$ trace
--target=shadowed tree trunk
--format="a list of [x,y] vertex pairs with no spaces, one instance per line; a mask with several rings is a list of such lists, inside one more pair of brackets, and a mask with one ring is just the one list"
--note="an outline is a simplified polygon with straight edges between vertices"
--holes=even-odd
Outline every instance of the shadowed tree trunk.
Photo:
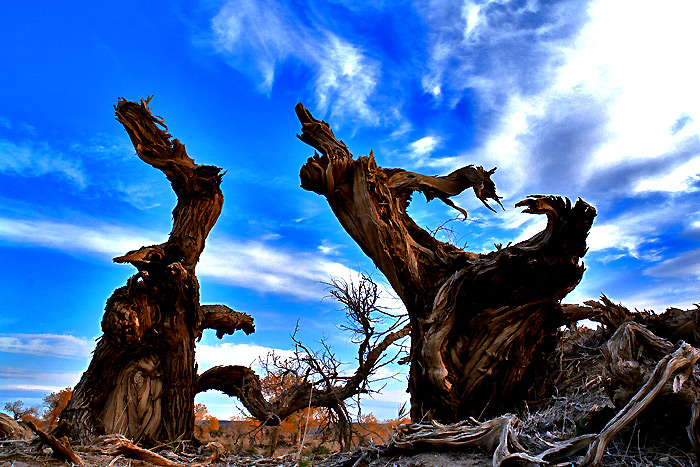
[[165,174],[178,198],[173,214],[173,228],[166,243],[144,247],[113,260],[119,263],[130,263],[140,270],[108,299],[102,321],[103,334],[99,340],[89,367],[74,390],[71,401],[60,417],[63,422],[60,428],[76,439],[108,433],[120,433],[135,440],[172,440],[180,437],[191,438],[194,426],[194,399],[196,388],[195,342],[205,328],[215,328],[219,338],[240,328],[247,333],[255,331],[252,318],[222,305],[200,305],[198,280],[195,275],[195,267],[204,248],[206,239],[217,220],[223,206],[223,197],[220,187],[222,173],[219,167],[195,164],[177,139],[172,140],[162,119],[152,115],[145,99],[139,104],[120,99],[115,109],[117,118],[129,134],[139,158]]
[[411,341],[409,388],[412,420],[433,419],[445,422],[464,420],[471,416],[488,415],[511,409],[525,397],[526,379],[538,356],[551,341],[557,328],[566,321],[559,302],[580,282],[585,267],[578,262],[586,251],[586,238],[595,216],[595,209],[580,199],[572,206],[568,199],[550,196],[533,196],[515,205],[532,214],[546,214],[548,221],[546,229],[528,240],[483,255],[468,252],[439,241],[415,224],[406,211],[413,191],[421,191],[429,200],[437,198],[467,215],[448,198],[470,188],[488,208],[487,199],[499,200],[491,176],[495,171],[469,165],[442,177],[432,177],[397,169],[378,167],[372,154],[355,159],[343,142],[337,140],[326,123],[316,120],[300,103],[295,110],[302,124],[301,140],[320,151],[301,168],[301,187],[326,197],[331,208],[344,228],[387,278],[405,305],[410,317]]

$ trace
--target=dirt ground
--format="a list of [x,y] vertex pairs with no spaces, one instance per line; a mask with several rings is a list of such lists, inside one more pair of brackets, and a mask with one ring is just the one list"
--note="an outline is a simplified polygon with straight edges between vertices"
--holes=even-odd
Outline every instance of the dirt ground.
[[[547,376],[545,386],[533,387],[527,403],[518,414],[517,431],[523,444],[530,440],[554,442],[589,433],[599,433],[617,412],[606,392],[602,376],[604,361],[600,348],[605,338],[598,332],[590,330],[563,338],[547,365],[541,369]],[[623,466],[651,466],[688,467],[698,465],[698,459],[692,452],[685,428],[688,423],[688,414],[663,402],[647,408],[609,444],[601,465],[614,467]],[[378,447],[360,448],[352,453],[337,453],[303,456],[300,463],[294,447],[289,448],[290,454],[270,458],[262,455],[236,451],[230,439],[219,438],[222,445],[230,447],[213,466],[300,466],[349,467],[440,467],[444,466],[467,467],[492,466],[492,456],[470,448],[455,449],[449,452],[389,451]],[[51,449],[31,441],[6,441],[0,441],[0,467],[66,466],[66,462],[55,458]],[[120,456],[99,454],[92,447],[74,446],[75,451],[84,461],[85,465],[101,467],[149,467],[155,464]],[[193,467],[205,465],[208,458],[208,452],[197,453],[193,448],[171,452],[169,446],[161,446],[156,452],[170,461],[172,466],[188,466]],[[566,465],[577,465],[582,458],[573,456]],[[264,453],[264,440],[257,450]],[[586,450],[576,454],[582,457]]]
[[[385,456],[361,462],[357,466],[372,467],[491,467],[491,457],[480,453],[460,452],[427,452],[410,455]],[[673,450],[667,453],[655,453],[648,451],[641,453],[631,450],[625,451],[626,446],[613,446],[601,465],[610,467],[625,466],[654,467],[658,466],[681,467],[697,466],[695,455]],[[290,456],[269,459],[259,455],[243,455],[227,454],[222,457],[222,462],[212,463],[213,467],[294,466],[300,465],[298,461]],[[55,458],[51,454],[29,455],[16,454],[5,457],[7,453],[7,447],[0,447],[0,467],[13,467],[66,466],[71,464]],[[110,456],[87,453],[79,453],[87,466],[104,467],[151,467],[155,465],[147,462],[116,456]],[[301,465],[328,467],[342,466],[351,467],[355,462],[343,462],[330,456],[318,456],[311,459],[305,459]],[[186,458],[179,456],[185,466],[192,465],[203,460],[199,459],[188,462]]]
[[[491,456],[476,452],[429,452],[395,455],[384,455],[374,458],[368,457],[357,463],[357,467],[492,467]],[[625,466],[649,466],[689,467],[698,465],[694,454],[669,446],[662,451],[657,448],[640,448],[631,443],[615,442],[610,447],[601,465],[610,467]],[[50,449],[46,448],[38,453],[27,445],[10,447],[6,444],[0,446],[0,467],[14,467],[65,466],[70,464],[54,457]],[[295,466],[301,465],[294,454],[272,458],[248,453],[226,453],[221,457],[221,461],[209,464],[214,467]],[[118,456],[98,454],[78,447],[76,451],[87,466],[104,467],[151,467],[157,464]],[[350,467],[356,464],[358,457],[357,452],[353,458],[336,454],[316,456],[302,459],[301,466]],[[180,465],[194,467],[206,460],[206,456],[193,456],[161,451],[160,455]]]
[[[474,467],[491,466],[490,457],[477,453],[422,453],[410,456],[382,457],[358,464],[363,466],[380,467],[446,467],[450,466],[459,467]],[[238,455],[228,454],[223,456],[222,462],[209,464],[214,467],[253,466],[295,466],[299,465],[298,461],[290,456],[272,459],[257,455]],[[13,455],[0,461],[0,467],[16,467],[65,466],[70,464],[45,454],[40,456]],[[150,467],[155,465],[147,462],[120,457],[80,453],[86,465],[98,467]],[[308,466],[341,465],[330,456],[319,456],[311,459],[306,459],[301,463]],[[203,458],[189,464],[183,462],[183,465],[193,465],[197,461],[201,462]],[[0,452],[5,451],[4,447],[0,448]]]

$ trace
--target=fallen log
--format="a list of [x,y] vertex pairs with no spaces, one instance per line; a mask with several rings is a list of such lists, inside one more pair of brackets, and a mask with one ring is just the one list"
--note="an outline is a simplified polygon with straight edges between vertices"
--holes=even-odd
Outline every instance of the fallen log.
[[108,455],[122,455],[128,458],[145,461],[159,466],[170,467],[182,467],[187,464],[170,460],[158,454],[146,449],[137,446],[122,435],[115,434],[101,436],[95,441],[96,450],[101,453]]
[[50,434],[45,432],[39,428],[30,420],[26,420],[25,422],[30,429],[35,432],[44,443],[50,446],[57,456],[74,464],[80,465],[84,465],[82,460],[73,450],[67,437],[63,437],[59,439]]

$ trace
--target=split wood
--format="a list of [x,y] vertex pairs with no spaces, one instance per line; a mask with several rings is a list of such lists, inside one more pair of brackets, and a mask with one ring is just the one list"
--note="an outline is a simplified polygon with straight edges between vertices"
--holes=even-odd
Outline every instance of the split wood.
[[170,460],[149,450],[137,446],[122,435],[116,434],[113,434],[99,437],[96,441],[97,451],[103,454],[112,455],[122,455],[125,457],[149,462],[158,466],[171,467],[181,467],[187,465],[183,463]]
[[73,451],[67,438],[65,437],[58,439],[52,435],[45,432],[39,428],[30,420],[26,420],[25,422],[30,429],[35,432],[44,443],[50,446],[56,455],[74,464],[80,465],[84,465],[82,459]]

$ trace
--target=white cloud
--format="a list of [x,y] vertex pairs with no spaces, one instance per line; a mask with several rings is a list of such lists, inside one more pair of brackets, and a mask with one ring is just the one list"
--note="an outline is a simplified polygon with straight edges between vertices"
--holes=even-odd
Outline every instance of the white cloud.
[[318,246],[317,249],[319,252],[325,255],[338,255],[339,251],[338,250],[342,248],[342,246],[331,242],[327,239],[323,239],[321,245]]
[[524,224],[524,228],[518,236],[512,241],[514,245],[515,244],[523,241],[528,240],[537,234],[545,229],[547,225],[547,220],[545,216],[538,216]]
[[660,236],[670,228],[677,223],[678,212],[694,212],[692,205],[678,203],[671,200],[665,203],[656,205],[641,205],[635,208],[631,208],[619,215],[601,222],[596,221],[591,229],[587,242],[590,253],[601,252],[611,249],[619,250],[632,257],[648,261],[657,261],[661,259],[660,254],[664,247],[660,240]]
[[211,21],[215,48],[228,59],[230,64],[245,73],[251,74],[260,81],[260,90],[269,94],[274,83],[276,66],[290,59],[299,60],[314,71],[315,79],[316,104],[324,114],[329,108],[331,115],[341,120],[359,118],[364,124],[375,125],[380,124],[380,118],[369,102],[380,77],[379,63],[366,55],[362,49],[316,23],[300,17],[294,10],[273,0],[244,0],[227,2]]
[[0,218],[0,239],[23,244],[39,245],[64,251],[85,253],[111,257],[122,255],[141,246],[159,243],[158,238],[163,236],[148,231],[112,225],[92,220],[88,226],[45,220]]
[[409,133],[413,130],[413,126],[410,121],[409,121],[403,117],[398,109],[394,108],[392,112],[392,116],[391,120],[395,123],[393,127],[395,129],[391,132],[390,137],[392,140],[397,139]]
[[61,358],[80,359],[88,357],[95,346],[94,342],[85,338],[62,334],[30,334],[18,333],[12,334],[0,333],[0,352]]
[[0,384],[0,390],[15,391],[30,391],[57,392],[65,388],[59,386],[39,385],[17,384]]
[[94,158],[116,158],[124,160],[134,158],[135,150],[130,140],[127,136],[121,136],[117,137],[106,134],[100,133],[95,136],[90,138],[86,141],[82,142],[74,142],[70,145],[70,149],[79,153],[87,154]]
[[127,202],[138,209],[149,209],[160,206],[163,197],[163,193],[153,187],[153,184],[147,182],[139,183],[124,183],[120,181],[117,183],[116,190],[124,195]]
[[[338,261],[332,261],[314,251],[298,251],[271,246],[262,241],[239,241],[212,235],[196,269],[199,276],[261,292],[285,295],[305,300],[320,300],[326,295],[323,283],[333,278],[352,279],[357,280],[357,272]],[[161,243],[165,239],[163,235],[145,230],[113,225],[90,220],[84,225],[53,221],[4,218],[0,217],[0,239],[13,243],[37,245],[68,252],[90,255],[96,255],[107,260],[143,246]]]
[[[215,45],[219,51],[225,51],[231,59],[235,60],[232,64],[242,67],[252,64],[263,79],[260,86],[262,91],[269,92],[274,81],[274,71],[276,62],[283,60],[294,54],[295,44],[303,48],[303,44],[298,42],[300,32],[291,21],[292,16],[291,12],[275,1],[260,1],[242,0],[244,1],[226,3],[212,20],[212,28],[215,38]],[[249,62],[238,55],[246,47],[250,47],[253,60]]]
[[241,344],[223,343],[212,345],[200,344],[196,345],[196,360],[201,373],[212,367],[220,365],[235,365],[250,366],[254,369],[260,370],[259,359],[265,359],[271,352],[284,359],[292,358],[294,355],[294,351],[266,347],[257,345]]
[[[214,238],[208,243],[197,269],[198,275],[211,277],[212,279],[264,293],[282,294],[305,300],[320,300],[327,295],[325,283],[333,279],[340,279],[357,283],[359,275],[356,271],[337,261],[333,261],[318,255],[316,251],[296,251],[272,247],[261,242],[251,241],[244,242]],[[379,283],[382,294],[381,305],[394,309],[401,307],[388,287]]]
[[360,49],[330,33],[327,33],[327,40],[322,42],[326,50],[323,56],[317,58],[318,76],[316,82],[316,89],[318,105],[323,113],[330,106],[332,116],[342,119],[355,115],[365,123],[371,125],[378,125],[380,120],[376,112],[369,104],[369,99],[376,87],[379,76],[379,67],[378,63],[364,56]]
[[694,185],[700,180],[700,154],[688,161],[670,169],[666,173],[657,175],[639,180],[633,190],[636,192],[654,192],[654,191],[674,193],[696,191],[698,188]]
[[433,136],[427,136],[420,139],[409,144],[408,148],[411,153],[414,157],[420,157],[428,155],[436,149],[440,143],[440,138]]
[[468,92],[477,105],[477,146],[461,158],[460,165],[478,155],[479,163],[499,166],[498,183],[504,193],[521,197],[533,193],[564,193],[570,196],[618,192],[634,195],[651,192],[678,192],[694,190],[700,174],[700,90],[696,84],[700,79],[700,66],[693,60],[695,44],[700,43],[700,31],[692,22],[698,16],[700,4],[692,0],[678,1],[663,7],[647,2],[593,0],[587,3],[565,0],[549,2],[466,1],[458,12],[456,3],[434,0],[424,14],[432,28],[430,39],[431,57],[423,82],[426,92],[440,88],[443,100],[453,102]]
[[40,386],[40,383],[50,382],[53,387],[58,387],[61,389],[74,386],[80,379],[82,372],[74,371],[37,371],[34,369],[29,370],[25,368],[0,367],[0,378],[8,384],[30,386]]
[[652,276],[661,277],[689,277],[697,280],[700,276],[700,249],[696,249],[683,252],[675,256],[660,262],[660,263],[647,269],[645,273]]
[[587,245],[590,251],[598,251],[610,248],[623,249],[633,252],[637,250],[637,246],[641,241],[639,236],[627,231],[624,226],[612,224],[596,225],[591,230],[587,241]]
[[407,151],[406,156],[411,160],[404,162],[412,164],[415,168],[424,167],[429,167],[441,170],[449,171],[461,167],[462,160],[458,157],[434,157],[430,155],[438,148],[442,146],[442,138],[434,135],[429,135],[408,144],[405,149]]
[[47,175],[56,175],[67,180],[83,190],[89,184],[80,160],[69,158],[52,149],[45,143],[28,143],[18,144],[5,140],[0,140],[0,172],[18,175],[24,177],[39,177]]
[[216,280],[265,293],[284,294],[302,299],[319,300],[325,295],[323,281],[327,281],[332,277],[349,278],[356,273],[343,264],[320,257],[314,252],[294,251],[271,247],[259,241],[238,241],[218,239],[212,239],[208,243],[197,269],[198,275],[209,277]]
[[11,130],[15,132],[24,133],[28,135],[35,136],[37,133],[36,129],[34,126],[24,122],[14,122],[7,118],[0,117],[0,128]]

